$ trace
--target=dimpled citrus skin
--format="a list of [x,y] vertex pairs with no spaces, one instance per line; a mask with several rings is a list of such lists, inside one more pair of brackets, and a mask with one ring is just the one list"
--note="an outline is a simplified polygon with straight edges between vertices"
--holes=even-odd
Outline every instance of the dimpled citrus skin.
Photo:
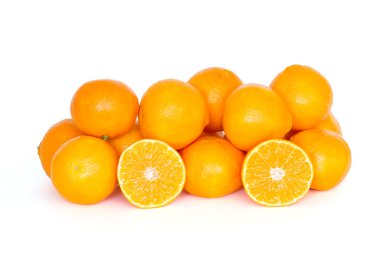
[[114,147],[118,154],[120,156],[125,149],[132,144],[137,141],[143,139],[143,137],[141,133],[140,128],[138,124],[135,124],[129,131],[125,133],[114,138],[111,138],[108,142]]
[[319,129],[323,129],[332,131],[337,133],[342,136],[342,131],[339,123],[336,119],[332,113],[330,113],[324,120],[314,127],[314,128]]
[[105,141],[95,137],[87,136],[79,136],[68,141],[62,146],[57,151],[53,158],[51,166],[51,179],[54,186],[61,196],[71,202],[81,204],[94,204],[100,202],[112,193],[116,186],[117,180],[117,171],[118,157],[115,150]]
[[192,76],[188,82],[199,90],[205,98],[207,102],[208,109],[210,122],[206,127],[205,130],[210,132],[223,131],[222,121],[223,111],[226,97],[236,88],[242,84],[242,82],[236,74],[229,70],[223,68],[213,67],[201,71]]
[[286,102],[292,114],[293,120],[293,130],[303,130],[312,128],[322,121],[329,113],[333,102],[333,97],[332,90],[328,81],[318,72],[311,67],[299,65],[293,65],[288,67],[278,75],[271,83],[271,88],[277,92]]
[[261,142],[270,139],[283,138],[287,132],[291,129],[292,123],[291,115],[285,103],[280,96],[271,89],[262,85],[254,84],[246,84],[237,88],[227,97],[226,104],[224,109],[223,124],[224,129],[227,139],[238,148],[245,151],[248,151]]
[[214,136],[205,136],[200,138],[189,146],[182,150],[181,154],[186,168],[186,177],[185,190],[194,195],[202,197],[220,197],[231,193],[242,187],[241,170],[245,154],[232,145],[228,140]]
[[311,185],[311,189],[320,190],[328,190],[339,184],[344,178],[350,169],[351,163],[351,152],[349,146],[339,134],[328,130],[314,129],[302,131],[291,137],[291,141],[299,146],[307,153],[311,160],[314,168],[314,177]]
[[38,148],[38,154],[44,170],[46,174],[50,177],[51,159],[52,161],[53,156],[58,149],[60,147],[67,141],[73,138],[84,134],[78,130],[71,119],[65,119],[50,127],[48,131],[45,134]]
[[139,108],[138,100],[134,92],[126,85],[121,82],[113,80],[96,80],[85,83],[77,90],[72,99],[71,104],[71,114],[75,124],[80,130],[89,135],[100,137],[106,136],[111,138],[127,132],[135,123]]
[[152,85],[144,94],[141,101],[139,116],[139,123],[142,135],[146,138],[160,140],[165,142],[176,149],[180,149],[188,145],[196,139],[202,132],[204,128],[208,123],[208,115],[206,102],[199,91],[188,83],[172,79],[160,81]]
[[[312,128],[312,129],[316,129],[329,130],[334,132],[342,136],[342,131],[339,123],[335,118],[331,112],[328,116],[317,125]],[[285,139],[289,140],[292,136],[296,134],[301,131],[291,130],[290,132],[286,134]]]

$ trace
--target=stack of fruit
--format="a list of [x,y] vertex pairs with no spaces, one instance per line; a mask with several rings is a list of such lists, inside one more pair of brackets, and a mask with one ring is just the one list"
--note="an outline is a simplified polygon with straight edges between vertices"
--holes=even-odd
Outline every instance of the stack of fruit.
[[287,206],[302,198],[310,189],[329,190],[341,182],[350,168],[351,156],[349,147],[342,137],[340,126],[330,111],[333,99],[332,90],[327,80],[317,71],[307,66],[293,65],[281,72],[268,87],[256,84],[243,84],[237,75],[227,69],[211,68],[198,72],[187,82],[176,80],[163,80],[152,85],[143,95],[140,104],[134,92],[125,84],[112,80],[97,80],[86,83],[77,90],[71,101],[71,119],[66,119],[52,126],[45,135],[38,149],[43,168],[58,192],[69,201],[81,204],[92,204],[100,202],[112,193],[118,184],[126,199],[135,206],[142,208],[160,207],[174,200],[184,189],[191,194],[203,197],[219,197],[232,193],[243,186],[249,197],[257,203],[268,206]]

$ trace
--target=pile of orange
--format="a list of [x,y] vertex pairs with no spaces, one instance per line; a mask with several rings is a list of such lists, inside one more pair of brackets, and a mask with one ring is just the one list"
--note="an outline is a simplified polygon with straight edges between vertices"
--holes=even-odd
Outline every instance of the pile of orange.
[[80,204],[95,204],[106,198],[118,187],[130,203],[141,208],[160,207],[173,201],[184,189],[189,193],[197,196],[211,198],[224,196],[244,187],[246,193],[254,202],[267,206],[285,206],[296,202],[306,195],[309,190],[330,190],[343,180],[351,166],[351,155],[349,147],[343,138],[339,123],[330,112],[333,100],[333,94],[329,83],[319,72],[307,66],[291,65],[277,75],[269,87],[257,84],[244,84],[236,74],[224,68],[208,68],[197,73],[186,82],[172,79],[157,82],[146,91],[140,102],[134,92],[124,83],[113,80],[99,80],[87,82],[78,88],[71,101],[71,118],[58,122],[47,131],[38,148],[38,153],[43,167],[59,194],[68,201]]

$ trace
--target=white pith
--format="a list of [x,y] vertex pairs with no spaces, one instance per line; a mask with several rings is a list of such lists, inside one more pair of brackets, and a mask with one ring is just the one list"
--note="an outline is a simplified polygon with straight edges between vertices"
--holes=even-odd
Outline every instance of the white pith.
[[155,181],[158,177],[158,173],[156,169],[157,168],[151,167],[147,167],[145,171],[144,172],[144,177],[149,181]]
[[271,168],[270,171],[270,177],[275,181],[277,181],[282,180],[282,179],[285,175],[285,171],[281,168],[277,167],[275,168]]

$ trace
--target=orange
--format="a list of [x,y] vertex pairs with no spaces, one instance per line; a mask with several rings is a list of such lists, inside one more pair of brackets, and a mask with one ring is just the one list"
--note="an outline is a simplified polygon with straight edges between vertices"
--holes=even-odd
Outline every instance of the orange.
[[339,184],[344,178],[350,169],[351,163],[351,153],[348,145],[340,135],[331,131],[318,129],[312,129],[303,131],[295,135],[291,139],[291,141],[303,148],[310,158],[313,164],[314,170],[314,178],[310,188],[317,190],[328,190]]
[[314,128],[319,129],[323,129],[332,131],[339,134],[340,135],[342,135],[342,131],[339,123],[333,115],[331,112],[324,120],[314,127]]
[[241,169],[245,154],[232,145],[230,142],[222,138],[214,136],[203,136],[187,147],[183,149],[181,154],[186,168],[186,177],[185,190],[194,195],[202,197],[220,197],[231,193],[242,187],[241,174]]
[[71,104],[71,114],[75,124],[80,130],[87,134],[106,139],[114,137],[124,133],[131,129],[135,122],[139,109],[138,100],[134,92],[126,85],[121,82],[113,80],[96,80],[85,83],[77,90],[72,99]]
[[[215,132],[209,132],[203,131],[205,132],[202,132],[200,136],[196,139],[198,139],[205,136],[212,136],[224,138],[224,133],[223,131]],[[183,150],[183,149],[179,149],[177,150],[181,155]]]
[[223,130],[222,123],[222,119],[224,106],[226,98],[233,90],[242,84],[242,82],[236,74],[229,70],[223,68],[213,67],[201,71],[192,76],[188,82],[199,90],[207,101],[208,110],[210,122],[206,127],[205,130],[210,132],[221,131]]
[[176,149],[180,149],[188,145],[196,139],[202,132],[204,128],[208,123],[208,115],[206,102],[199,91],[188,83],[177,80],[170,79],[160,81],[152,85],[144,94],[141,101],[139,116],[139,122],[142,134],[145,138],[161,140],[167,143]]
[[125,149],[132,144],[137,141],[143,139],[143,136],[141,135],[140,128],[138,124],[135,124],[129,131],[117,137],[110,139],[108,142],[114,147],[118,154],[120,156]]
[[50,177],[51,159],[52,161],[53,156],[58,149],[60,147],[67,141],[75,137],[82,135],[82,133],[75,126],[71,119],[65,119],[50,127],[50,128],[45,134],[38,148],[38,154],[44,170],[46,174]]
[[156,140],[143,139],[134,143],[126,149],[120,157],[117,174],[119,185],[124,195],[130,203],[140,208],[151,208],[164,206],[174,200],[182,191],[185,181],[186,173],[184,164],[178,152],[164,142]]
[[286,206],[294,203],[302,198],[308,192],[313,176],[313,169],[312,164],[308,156],[301,148],[286,140],[268,140],[258,145],[247,154],[244,161],[242,175],[243,184],[246,192],[253,201],[262,205],[269,206]]
[[239,87],[232,92],[227,98],[224,110],[223,123],[224,130],[227,137],[236,147],[244,151],[248,151],[259,143],[268,139],[283,138],[287,132],[291,129],[292,123],[291,115],[283,99],[270,88],[256,84],[247,84]]
[[293,130],[302,130],[312,128],[321,122],[329,114],[333,99],[332,91],[329,83],[320,73],[308,66],[297,65],[293,65],[288,67],[283,71],[272,81],[271,86],[286,102],[293,116]]
[[[324,120],[317,125],[313,127],[313,129],[317,129],[328,130],[332,131],[342,136],[342,131],[339,123],[335,118],[331,112]],[[285,139],[289,140],[292,136],[296,134],[301,131],[292,130],[286,134]]]
[[116,173],[117,167],[117,155],[113,148],[105,141],[95,137],[87,136],[79,136],[68,141],[62,146],[58,150],[54,156],[51,165],[51,177],[53,185],[63,198],[71,202],[81,204],[94,204],[100,202],[112,193],[117,183]]

